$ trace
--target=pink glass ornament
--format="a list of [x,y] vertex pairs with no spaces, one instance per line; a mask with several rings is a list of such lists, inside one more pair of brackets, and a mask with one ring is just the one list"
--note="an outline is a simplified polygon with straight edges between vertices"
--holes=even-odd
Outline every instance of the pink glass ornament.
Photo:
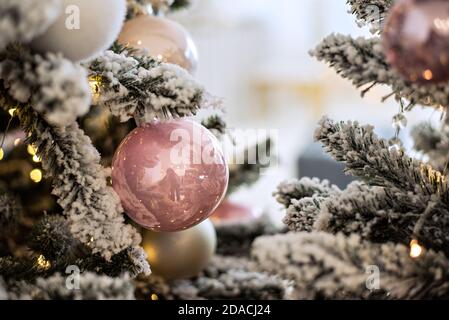
[[213,213],[210,219],[214,224],[228,223],[247,222],[255,219],[259,214],[251,207],[236,203],[229,200],[226,200],[221,203]]
[[419,83],[436,83],[449,80],[449,1],[445,0],[399,0],[391,10],[385,24],[382,37],[384,50],[387,60],[394,68],[408,80]]
[[198,59],[197,49],[189,33],[180,25],[173,21],[160,17],[148,15],[144,15],[136,18],[132,19],[125,23],[121,33],[118,38],[118,42],[123,45],[128,45],[135,48],[140,49],[140,53],[149,55],[164,62],[175,64],[185,69],[191,73],[194,73],[197,67]]
[[211,132],[195,122],[188,120],[174,120],[169,122],[149,124],[134,130],[126,137],[117,150],[113,160],[112,175],[113,188],[117,193],[126,212],[135,222],[150,230],[165,232],[171,232],[184,230],[197,224],[208,218],[222,200],[226,192],[229,176],[228,167],[218,142]]

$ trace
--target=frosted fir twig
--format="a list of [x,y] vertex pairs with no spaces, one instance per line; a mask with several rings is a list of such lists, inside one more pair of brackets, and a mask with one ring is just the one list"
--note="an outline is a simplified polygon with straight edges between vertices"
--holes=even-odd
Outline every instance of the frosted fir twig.
[[[391,192],[387,189],[369,186],[363,183],[354,182],[341,195],[327,199],[321,203],[314,228],[320,230],[332,233],[356,234],[360,235],[362,239],[378,243],[393,242],[408,245],[412,239],[417,239],[424,247],[449,254],[448,248],[449,238],[447,230],[449,212],[446,206],[438,205],[438,196],[424,197],[410,193]],[[426,216],[426,212],[432,215],[432,219]],[[426,210],[431,204],[430,211]]]
[[[63,128],[51,125],[29,106],[20,106],[16,112],[22,126],[30,135],[29,140],[37,149],[37,153],[42,159],[42,165],[47,178],[52,178],[53,184],[53,193],[58,199],[58,203],[62,208],[70,226],[70,230],[74,236],[84,244],[91,248],[93,253],[98,253],[108,260],[115,254],[139,244],[142,239],[137,231],[130,225],[125,224],[123,212],[119,199],[111,187],[107,187],[105,171],[100,164],[100,156],[90,140],[78,126],[76,122]],[[3,107],[8,107],[3,103]]]
[[394,70],[388,65],[383,54],[382,47],[378,38],[367,39],[363,38],[354,39],[348,36],[333,34],[323,40],[321,44],[314,50],[310,51],[312,55],[320,61],[326,62],[340,74],[343,78],[347,78],[358,88],[365,87],[362,92],[363,95],[376,85],[387,85],[392,88],[392,93],[398,98],[404,98],[410,102],[409,108],[416,104],[420,104],[425,106],[442,107],[449,107],[449,86],[446,84],[422,85],[409,82],[404,79]]
[[[263,171],[267,169],[274,164],[277,160],[273,154],[273,142],[271,138],[267,138],[259,143],[249,146],[242,151],[241,154],[235,154],[230,162],[232,162],[229,166],[229,177],[228,194],[231,194],[241,187],[246,186],[250,186],[257,182],[263,173]],[[235,137],[231,137],[233,140]]]
[[381,31],[383,22],[387,15],[389,10],[393,4],[393,0],[347,0],[347,3],[351,6],[350,11],[356,16],[357,22],[359,26],[370,25],[370,31],[373,33],[377,33]]
[[245,259],[240,259],[232,257],[224,257],[216,256],[209,267],[206,268],[202,275],[195,279],[186,281],[179,281],[171,284],[171,292],[176,299],[188,300],[209,299],[215,300],[219,299],[260,300],[277,300],[287,298],[289,283],[279,277],[256,271],[256,266],[251,262]]
[[21,204],[19,199],[14,195],[8,192],[1,186],[0,189],[0,233],[4,233],[9,230],[13,229],[17,224],[19,217],[23,213],[23,208]]
[[216,225],[217,237],[217,253],[221,255],[238,256],[248,256],[252,242],[258,237],[262,235],[276,234],[277,233],[284,232],[284,229],[275,225],[273,221],[266,215],[263,215],[254,221],[239,222],[233,223],[219,223]]
[[325,197],[335,193],[339,193],[340,191],[338,187],[330,184],[329,180],[320,180],[316,178],[310,179],[312,178],[305,177],[299,180],[294,179],[287,181],[281,183],[273,194],[278,202],[286,207],[290,206],[293,200],[300,200],[307,197],[318,196]]
[[446,173],[448,169],[449,153],[449,128],[446,124],[438,128],[433,127],[430,123],[426,122],[414,127],[411,132],[411,135],[414,141],[414,149],[428,156],[428,161],[434,168]]
[[[392,243],[380,244],[374,244],[367,242],[362,242],[358,236],[346,237],[340,234],[335,236],[325,233],[289,233],[289,234],[258,238],[255,243],[253,249],[253,256],[263,271],[274,272],[287,279],[291,279],[295,285],[293,296],[296,299],[418,299],[449,298],[449,260],[441,253],[426,251],[416,259],[410,258],[409,246],[397,245]],[[372,281],[378,271],[380,288],[376,288],[376,283]]]
[[287,208],[286,213],[282,221],[287,227],[290,231],[303,232],[301,231],[310,232],[314,230],[314,226],[319,215],[320,211],[321,205],[327,198],[318,196],[311,196],[313,197],[308,197],[297,200],[293,199],[291,205]]
[[119,278],[114,278],[98,275],[94,273],[81,273],[79,277],[79,288],[71,287],[76,285],[77,283],[69,281],[66,275],[56,274],[47,278],[39,278],[34,282],[11,282],[8,286],[8,298],[12,300],[134,300],[134,289],[131,278],[126,275]]
[[77,243],[70,231],[70,228],[65,218],[61,216],[50,216],[46,215],[36,223],[33,228],[28,245],[31,249],[44,255],[48,259],[54,261],[63,257],[66,257],[63,259],[69,259],[68,255],[73,251]]
[[[127,0],[128,4],[128,10],[127,19],[131,19],[137,16],[144,14],[148,14],[149,10],[148,11],[148,6],[150,6],[152,2],[159,3],[163,2],[160,0]],[[168,11],[175,11],[186,8],[190,6],[192,0],[168,0],[166,1],[169,5]],[[151,13],[151,8],[150,11]]]
[[124,122],[132,118],[139,124],[149,122],[155,119],[167,119],[185,117],[195,115],[197,110],[201,108],[204,90],[192,77],[188,72],[178,66],[159,62],[147,56],[140,57],[132,55],[132,50],[127,50],[123,47],[115,46],[113,51],[106,51],[102,57],[96,59],[87,66],[90,70],[90,79],[96,79],[98,91],[94,100],[94,104],[110,108],[112,113]]
[[438,195],[444,205],[449,204],[448,184],[441,173],[423,163],[411,158],[401,151],[390,150],[388,142],[377,137],[373,131],[373,127],[368,125],[362,126],[357,122],[336,122],[324,117],[315,133],[315,139],[323,144],[326,151],[336,160],[345,164],[345,172],[363,179],[369,184],[382,187],[403,193],[411,192],[415,194],[429,196]]
[[[37,111],[42,114],[46,121],[52,125],[62,127],[74,122],[76,118],[87,113],[91,102],[91,90],[87,81],[87,74],[83,68],[65,59],[60,55],[49,53],[44,56],[31,54],[21,47],[10,46],[7,53],[0,55],[0,80],[3,80],[3,85],[10,95],[20,104],[30,104]],[[10,109],[16,106],[11,104]]]
[[61,0],[11,0],[2,0],[0,3],[0,51],[4,49],[8,44],[15,42],[27,43],[37,36],[44,32],[58,17],[62,9],[62,4]]
[[220,138],[226,133],[227,125],[223,118],[219,115],[212,115],[201,121],[201,124],[209,130],[218,138]]

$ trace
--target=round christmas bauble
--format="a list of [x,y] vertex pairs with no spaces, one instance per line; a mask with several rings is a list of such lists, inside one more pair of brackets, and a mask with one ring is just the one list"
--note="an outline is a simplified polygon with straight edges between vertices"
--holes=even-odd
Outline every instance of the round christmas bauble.
[[399,0],[391,10],[385,24],[382,36],[384,51],[388,62],[401,74],[409,81],[420,83],[435,83],[449,80],[449,1],[445,0]]
[[62,0],[62,10],[61,14],[54,24],[43,34],[32,41],[31,46],[34,50],[44,53],[47,52],[62,53],[65,57],[75,62],[85,61],[98,55],[103,51],[109,48],[118,36],[123,25],[126,12],[126,0]]
[[190,35],[182,26],[175,22],[165,18],[148,15],[143,15],[126,22],[120,35],[119,34],[118,42],[123,45],[127,45],[139,49],[139,53],[151,56],[164,62],[175,64],[185,69],[191,73],[194,73],[197,67],[198,59],[197,49]]
[[148,229],[164,232],[171,232],[183,230],[193,226],[208,218],[224,197],[227,188],[229,176],[228,168],[222,151],[217,139],[205,128],[191,120],[174,120],[166,122],[161,122],[145,125],[134,130],[126,137],[117,150],[113,160],[112,175],[112,186],[119,196],[126,213],[137,223]]
[[258,213],[251,207],[236,203],[229,200],[226,200],[221,203],[213,213],[209,219],[216,225],[224,223],[230,223],[245,222],[253,220],[258,216]]
[[161,233],[150,231],[145,231],[143,235],[143,241],[142,245],[147,254],[149,263],[153,273],[167,279],[178,279],[187,278],[195,276],[205,268],[215,253],[217,240],[215,230],[213,225],[209,220],[205,220],[200,224],[190,229],[184,231],[169,233]]

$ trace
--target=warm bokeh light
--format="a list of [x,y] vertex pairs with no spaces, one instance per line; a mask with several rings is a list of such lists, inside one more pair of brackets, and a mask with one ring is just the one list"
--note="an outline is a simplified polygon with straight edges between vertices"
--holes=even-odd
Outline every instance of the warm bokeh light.
[[43,178],[42,171],[39,169],[35,169],[30,172],[30,177],[33,182],[38,183],[42,181],[42,176]]

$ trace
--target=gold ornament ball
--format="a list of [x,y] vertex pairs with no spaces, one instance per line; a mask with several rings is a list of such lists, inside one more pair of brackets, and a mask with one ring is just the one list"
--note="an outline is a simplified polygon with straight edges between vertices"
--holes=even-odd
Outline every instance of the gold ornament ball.
[[197,67],[198,59],[197,49],[190,35],[182,26],[175,22],[161,17],[146,15],[142,15],[126,22],[118,39],[118,43],[138,49],[138,52],[143,55],[148,55],[164,62],[175,64],[185,69],[191,73],[195,72]]
[[216,232],[212,223],[209,219],[191,228],[184,231],[169,233],[159,233],[146,230],[143,235],[143,247],[147,254],[151,269],[154,274],[169,280],[189,278],[197,275],[208,265],[216,250]]

